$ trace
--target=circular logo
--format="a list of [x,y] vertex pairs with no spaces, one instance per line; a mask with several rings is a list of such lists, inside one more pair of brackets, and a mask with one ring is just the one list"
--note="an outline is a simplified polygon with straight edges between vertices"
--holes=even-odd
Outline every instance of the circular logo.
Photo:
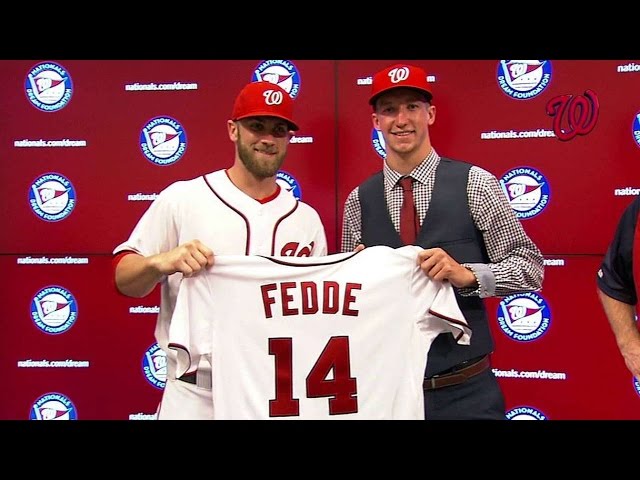
[[74,187],[68,179],[60,174],[56,173],[47,173],[36,179],[31,185],[28,196],[30,205],[33,212],[40,218],[49,222],[57,222],[69,216],[76,204],[76,195]]
[[632,126],[632,130],[633,138],[636,144],[636,145],[640,147],[640,112],[637,112],[634,118]]
[[386,157],[386,146],[384,138],[381,132],[373,127],[372,131],[371,136],[372,145],[377,154],[383,159],[387,158]]
[[498,84],[504,93],[514,99],[523,100],[534,98],[547,88],[551,80],[552,74],[551,62],[548,60],[501,60],[498,65],[497,74],[497,78]]
[[547,420],[547,417],[540,411],[532,407],[526,406],[521,406],[512,409],[505,413],[508,420]]
[[166,117],[156,117],[149,121],[143,128],[140,134],[140,146],[143,154],[149,161],[157,165],[163,166],[170,165],[178,161],[184,155],[187,145],[187,141],[186,134],[183,128],[174,118]]
[[77,303],[73,295],[66,289],[62,287],[53,285],[43,288],[32,298],[31,305],[31,317],[36,326],[45,333],[54,335],[63,333],[70,329],[77,319],[78,313]]
[[276,175],[276,181],[280,186],[283,190],[291,192],[291,193],[297,200],[301,200],[301,188],[299,184],[295,178],[290,174],[284,171],[279,171]]
[[538,215],[545,209],[549,202],[550,198],[550,190],[549,185],[546,179],[540,172],[533,168],[529,167],[519,167],[511,170],[504,174],[500,180],[500,185],[517,217],[522,220],[532,218]]
[[25,92],[27,97],[31,104],[41,111],[50,112],[56,111],[65,107],[70,100],[73,92],[72,81],[68,73],[63,67],[56,63],[50,62],[45,62],[34,66],[29,72],[25,80]]
[[32,406],[30,413],[30,420],[77,420],[77,412],[75,406],[69,398],[59,393],[53,392],[42,395],[36,400]]
[[550,309],[546,301],[540,296],[532,292],[525,293],[508,296],[502,299],[498,307],[497,316],[499,326],[508,337],[519,342],[526,342],[535,340],[542,336],[548,329],[550,325],[551,317]]
[[147,349],[143,357],[142,364],[144,376],[150,384],[159,389],[164,389],[166,384],[167,365],[166,354],[157,343]]
[[254,70],[251,80],[252,82],[259,81],[267,81],[276,84],[288,92],[293,99],[297,97],[300,91],[300,76],[297,68],[292,62],[285,60],[264,60]]

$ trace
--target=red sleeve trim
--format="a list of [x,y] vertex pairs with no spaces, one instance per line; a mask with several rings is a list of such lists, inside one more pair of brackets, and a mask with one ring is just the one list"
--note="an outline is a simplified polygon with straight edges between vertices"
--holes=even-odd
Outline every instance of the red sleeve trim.
[[136,252],[132,251],[124,251],[115,255],[112,260],[112,266],[114,274],[115,274],[115,270],[120,261],[126,256],[130,254],[137,254]]
[[123,251],[115,255],[112,260],[112,272],[111,281],[113,288],[120,296],[126,296],[121,293],[117,287],[115,279],[115,274],[116,268],[119,262],[126,256],[130,254],[137,254],[137,252],[131,251]]

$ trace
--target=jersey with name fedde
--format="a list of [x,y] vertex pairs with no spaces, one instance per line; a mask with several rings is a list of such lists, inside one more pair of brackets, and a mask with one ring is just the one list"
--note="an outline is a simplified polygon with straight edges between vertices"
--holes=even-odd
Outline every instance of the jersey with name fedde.
[[214,419],[424,419],[423,381],[429,347],[438,334],[449,331],[462,344],[469,344],[471,332],[456,301],[452,287],[449,283],[430,280],[415,262],[421,247],[410,246],[394,249],[384,246],[374,246],[357,253],[343,253],[314,258],[294,258],[251,256],[217,256],[214,266],[208,271],[182,281],[170,329],[170,346],[178,352],[178,374],[192,370],[190,359],[210,354],[212,362]]

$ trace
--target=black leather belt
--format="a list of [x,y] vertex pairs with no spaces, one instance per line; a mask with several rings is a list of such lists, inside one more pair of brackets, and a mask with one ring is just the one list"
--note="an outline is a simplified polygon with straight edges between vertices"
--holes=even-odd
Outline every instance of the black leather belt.
[[431,390],[460,384],[472,377],[477,375],[485,371],[490,368],[490,360],[488,355],[462,363],[443,373],[435,375],[429,378],[424,378],[423,387],[424,390]]
[[[468,379],[485,371],[490,367],[489,357],[486,355],[478,359],[474,359],[455,366],[446,373],[442,373],[429,378],[424,378],[423,386],[424,390],[430,390],[456,385],[462,383]],[[193,371],[180,377],[177,379],[188,383],[196,385],[197,371]]]

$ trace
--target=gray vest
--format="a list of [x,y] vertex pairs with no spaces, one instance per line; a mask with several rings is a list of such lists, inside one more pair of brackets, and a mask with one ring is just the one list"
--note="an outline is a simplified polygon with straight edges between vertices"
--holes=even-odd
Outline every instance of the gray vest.
[[[415,243],[425,248],[440,247],[459,263],[489,263],[488,256],[481,232],[476,229],[468,207],[467,186],[470,164],[442,157],[437,168],[432,199]],[[478,297],[462,297],[456,291],[456,299],[472,330],[471,346],[458,345],[450,333],[439,335],[432,344],[428,356],[426,377],[442,372],[462,362],[491,352],[494,346],[483,300]],[[384,195],[383,176],[382,172],[377,172],[359,186],[359,197],[362,215],[362,243],[366,246],[385,245],[395,248],[403,246],[400,236],[396,231],[389,215]]]

